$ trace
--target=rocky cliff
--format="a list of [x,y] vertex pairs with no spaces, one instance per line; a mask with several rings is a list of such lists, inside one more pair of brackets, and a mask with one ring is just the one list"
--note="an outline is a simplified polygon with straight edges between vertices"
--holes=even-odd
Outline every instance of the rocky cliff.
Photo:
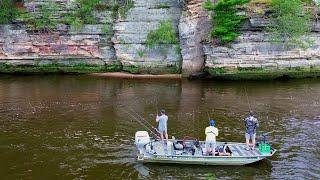
[[[111,16],[111,11],[105,11],[103,12],[96,12],[95,15],[98,20],[97,24],[88,25],[84,25],[79,32],[75,32],[70,29],[70,26],[63,24],[59,24],[55,30],[51,32],[42,32],[30,30],[23,22],[18,24],[4,25],[0,25],[0,63],[8,65],[20,66],[49,65],[56,64],[54,65],[65,66],[80,64],[95,65],[108,65],[116,63],[116,59],[114,48],[111,39],[113,35],[112,31],[107,33],[102,30],[107,26],[112,26],[113,22],[113,16]],[[25,8],[36,13],[38,12],[39,8],[44,2],[43,0],[37,0],[24,3]],[[56,12],[56,18],[62,19],[63,17],[60,16],[62,11],[68,11],[73,7],[69,5],[72,1],[59,1],[61,0],[55,2],[62,7],[60,12]]]
[[182,73],[186,76],[201,71],[205,65],[205,61],[203,41],[207,38],[212,26],[210,19],[208,17],[208,13],[202,6],[205,0],[187,0],[185,2],[183,11],[180,20],[179,29],[181,52],[183,60],[182,69]]
[[114,36],[113,41],[117,57],[122,64],[124,69],[132,72],[139,71],[143,73],[176,73],[180,72],[182,58],[180,54],[179,46],[174,44],[161,44],[154,48],[147,47],[146,44],[147,36],[150,31],[156,30],[161,22],[168,21],[172,22],[178,36],[178,23],[180,18],[181,10],[180,3],[176,0],[134,0],[134,7],[130,9],[124,17],[120,17],[114,24]]
[[[251,15],[248,21],[240,28],[241,36],[226,46],[218,46],[207,42],[212,25],[208,12],[201,7],[205,0],[133,0],[133,6],[124,14],[116,16],[112,9],[107,9],[93,12],[98,21],[94,24],[86,24],[77,32],[71,29],[69,25],[60,23],[54,31],[45,33],[30,30],[23,22],[7,25],[0,25],[0,67],[7,66],[19,67],[24,66],[40,66],[44,65],[71,66],[81,64],[92,66],[113,67],[118,68],[103,68],[98,71],[126,71],[134,73],[160,74],[167,73],[181,73],[185,76],[202,71],[207,71],[216,77],[221,77],[249,72],[255,76],[260,76],[259,72],[277,74],[276,77],[285,75],[289,72],[293,71],[301,73],[310,72],[317,76],[320,68],[320,24],[314,21],[312,33],[308,36],[315,41],[313,46],[307,49],[295,48],[289,48],[282,44],[275,44],[269,41],[268,34],[264,29],[269,22],[267,17],[262,14]],[[172,22],[179,43],[165,44],[159,44],[153,48],[146,45],[148,34],[158,28],[162,22]],[[55,0],[54,2],[60,6],[60,12],[55,13],[57,19],[62,18],[62,13],[74,10],[74,2],[70,0]],[[27,1],[24,5],[26,9],[35,13],[46,0]]]
[[251,71],[253,74],[262,70],[267,73],[280,72],[279,76],[286,75],[286,71],[298,70],[302,71],[317,71],[320,66],[320,35],[319,31],[320,24],[317,22],[313,22],[312,31],[308,36],[315,42],[311,47],[306,49],[298,48],[290,48],[284,44],[275,43],[270,41],[270,35],[265,31],[265,27],[271,22],[263,15],[251,17],[240,29],[241,36],[228,46],[218,46],[210,44],[204,44],[204,50],[206,57],[206,66],[213,75],[234,74],[240,73],[246,71]]

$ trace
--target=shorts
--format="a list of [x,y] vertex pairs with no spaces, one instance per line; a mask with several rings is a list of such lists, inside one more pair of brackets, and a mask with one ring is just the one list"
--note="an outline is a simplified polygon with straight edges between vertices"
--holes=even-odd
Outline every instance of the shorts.
[[167,133],[167,129],[165,128],[159,128],[159,130],[158,131],[163,134],[163,133]]
[[245,133],[245,136],[246,140],[251,140],[249,139],[254,140],[255,140],[256,136],[256,133],[251,134],[247,133]]

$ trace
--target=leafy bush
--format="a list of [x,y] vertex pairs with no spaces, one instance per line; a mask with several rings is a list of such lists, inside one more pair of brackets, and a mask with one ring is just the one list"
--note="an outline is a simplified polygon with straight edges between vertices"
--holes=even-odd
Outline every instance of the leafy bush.
[[14,6],[15,1],[9,0],[0,0],[0,24],[5,24],[10,23],[10,21],[16,17],[18,13],[18,11]]
[[237,15],[238,10],[237,9],[238,6],[243,5],[249,2],[249,0],[221,0],[214,4],[209,0],[207,0],[204,4],[204,8],[210,11],[214,11],[213,15],[212,16],[214,26],[211,32],[211,37],[219,39],[219,43],[220,43],[224,44],[232,41],[237,38],[239,34],[237,31],[237,29],[246,18],[246,17],[241,15]]
[[137,52],[139,56],[139,57],[143,57],[145,55],[145,51],[143,50],[138,50]]
[[304,35],[307,35],[310,30],[310,17],[311,19],[310,13],[306,12],[303,7],[301,0],[273,0],[271,6],[273,12],[271,20],[273,24],[268,29],[271,34],[271,40],[275,42],[285,43],[289,46],[293,46],[306,47],[310,46],[312,44],[310,39],[304,38]]
[[[75,11],[66,15],[65,20],[66,23],[71,25],[71,29],[73,30],[80,31],[84,23],[85,24],[96,24],[97,20],[93,13],[96,9],[102,11],[108,9],[112,9],[113,12],[114,10],[114,14],[119,14],[121,18],[122,17],[125,17],[126,12],[131,8],[134,6],[134,2],[132,0],[128,0],[122,1],[123,0],[111,1],[113,2],[109,1],[108,2],[100,0],[76,0],[78,7]],[[103,29],[106,30],[107,32],[107,29]]]
[[134,2],[131,0],[126,0],[122,5],[118,6],[118,9],[117,10],[121,18],[125,18],[126,14],[129,10],[130,9],[134,7]]
[[102,30],[103,33],[106,34],[110,33],[110,25],[106,23],[106,24],[103,25]]
[[177,44],[178,42],[178,40],[176,32],[174,28],[173,23],[172,21],[162,21],[164,22],[160,22],[160,26],[155,30],[148,33],[146,43],[148,47],[152,48],[160,44]]
[[76,31],[80,31],[84,23],[85,24],[93,24],[97,23],[97,21],[93,14],[95,7],[100,7],[101,0],[76,0],[78,7],[75,11],[71,13],[66,15],[65,19],[64,19],[66,23],[71,25],[71,30]]
[[26,23],[28,27],[33,29],[36,30],[45,31],[47,32],[52,30],[55,29],[58,23],[58,21],[54,16],[57,11],[59,11],[59,7],[58,6],[54,1],[50,0],[39,8],[38,13],[32,13],[27,11],[23,12],[20,13],[20,19],[21,19]]

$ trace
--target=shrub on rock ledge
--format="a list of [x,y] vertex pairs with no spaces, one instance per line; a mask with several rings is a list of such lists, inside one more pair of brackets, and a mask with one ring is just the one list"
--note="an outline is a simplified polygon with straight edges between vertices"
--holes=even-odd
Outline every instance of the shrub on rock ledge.
[[149,33],[147,37],[146,43],[148,47],[152,48],[160,44],[177,44],[178,42],[178,40],[176,32],[172,21],[165,21],[161,22],[159,27],[155,30],[150,32]]
[[310,23],[311,17],[309,12],[304,9],[303,4],[301,0],[272,0],[271,7],[273,13],[271,19],[272,24],[268,29],[271,34],[271,40],[275,42],[284,43],[289,46],[297,46],[305,48],[311,45],[312,41],[305,37],[311,30]]
[[219,44],[224,44],[232,41],[237,38],[240,34],[237,31],[237,29],[246,18],[247,20],[246,16],[238,15],[238,11],[237,7],[241,5],[243,5],[249,2],[249,0],[221,0],[214,4],[209,0],[207,0],[204,5],[204,8],[210,11],[213,11],[212,17],[214,26],[211,32],[211,37],[216,38],[219,42]]

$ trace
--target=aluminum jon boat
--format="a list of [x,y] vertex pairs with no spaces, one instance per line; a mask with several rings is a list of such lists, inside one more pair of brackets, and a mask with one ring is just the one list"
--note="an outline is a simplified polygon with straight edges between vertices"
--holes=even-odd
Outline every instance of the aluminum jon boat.
[[[187,139],[181,140],[170,139],[166,142],[162,142],[157,140],[151,139],[147,131],[138,131],[135,135],[135,143],[137,147],[139,152],[136,159],[140,162],[163,163],[191,164],[206,165],[244,165],[256,162],[272,156],[276,151],[276,150],[268,145],[268,150],[266,151],[261,149],[261,145],[256,147],[254,150],[246,150],[246,143],[221,142],[217,142],[216,147],[216,151],[213,156],[206,153],[205,142],[201,141]],[[226,149],[229,151],[226,152],[222,149]]]

